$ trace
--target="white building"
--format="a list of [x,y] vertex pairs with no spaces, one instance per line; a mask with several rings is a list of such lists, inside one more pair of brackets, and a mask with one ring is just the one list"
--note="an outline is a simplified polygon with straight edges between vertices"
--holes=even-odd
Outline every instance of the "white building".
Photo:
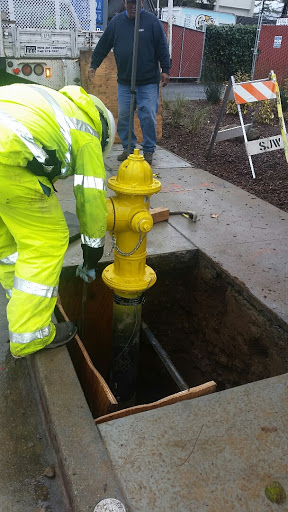
[[254,10],[255,0],[216,0],[214,7],[214,10],[220,12],[232,13],[238,16],[243,16],[252,17]]

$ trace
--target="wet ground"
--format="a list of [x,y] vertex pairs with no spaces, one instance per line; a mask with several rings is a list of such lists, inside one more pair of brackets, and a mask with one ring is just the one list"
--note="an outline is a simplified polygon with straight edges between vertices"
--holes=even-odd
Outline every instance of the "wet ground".
[[0,476],[0,512],[64,512],[68,511],[62,498],[60,479],[54,453],[51,448],[36,400],[25,360],[15,360],[11,357],[9,348],[7,324],[5,312],[7,302],[2,288],[0,294],[1,313],[0,318],[0,411],[1,453]]

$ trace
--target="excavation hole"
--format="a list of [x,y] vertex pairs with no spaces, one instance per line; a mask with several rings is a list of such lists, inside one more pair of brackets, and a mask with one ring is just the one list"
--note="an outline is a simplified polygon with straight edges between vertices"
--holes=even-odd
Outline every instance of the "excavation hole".
[[[142,307],[142,317],[167,353],[180,374],[191,388],[212,380],[216,382],[218,392],[223,390],[285,373],[288,369],[288,326],[272,312],[254,298],[239,282],[234,280],[202,253],[187,253],[159,258],[152,258],[148,262],[157,272],[157,282],[146,294],[146,300]],[[111,354],[113,292],[103,283],[99,273],[99,277],[88,289],[85,329],[81,338],[93,364],[107,382],[109,381],[109,365]],[[180,390],[170,376],[152,347],[142,334],[141,341],[136,404],[140,404],[153,402]],[[82,281],[74,276],[74,268],[64,270],[61,280],[59,290],[63,308],[71,321],[79,323],[81,316]],[[69,347],[70,354],[78,376],[81,383],[85,371],[76,356],[74,342]],[[98,410],[91,397],[91,390],[83,388],[94,418]]]

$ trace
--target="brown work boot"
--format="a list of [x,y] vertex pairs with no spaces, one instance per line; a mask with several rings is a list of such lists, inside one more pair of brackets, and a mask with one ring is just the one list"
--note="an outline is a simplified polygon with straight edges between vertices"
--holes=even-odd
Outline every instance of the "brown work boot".
[[56,334],[52,342],[44,347],[46,349],[50,349],[57,348],[67,343],[75,337],[77,330],[77,329],[72,322],[62,322],[55,325],[56,329]]
[[152,165],[153,155],[153,153],[145,153],[144,151],[144,155],[143,155],[145,160],[146,160],[149,165]]
[[127,150],[123,150],[123,152],[117,156],[117,160],[122,162],[123,161],[127,159],[128,157],[128,152]]

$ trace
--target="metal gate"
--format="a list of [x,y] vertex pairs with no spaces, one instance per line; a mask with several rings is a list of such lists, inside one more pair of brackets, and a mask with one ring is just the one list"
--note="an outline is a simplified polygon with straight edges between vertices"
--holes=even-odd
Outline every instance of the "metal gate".
[[[170,76],[173,78],[195,78],[199,79],[201,75],[205,37],[205,32],[173,24],[172,31],[172,66],[170,72]],[[162,22],[166,35],[168,30],[168,23],[164,21]]]

